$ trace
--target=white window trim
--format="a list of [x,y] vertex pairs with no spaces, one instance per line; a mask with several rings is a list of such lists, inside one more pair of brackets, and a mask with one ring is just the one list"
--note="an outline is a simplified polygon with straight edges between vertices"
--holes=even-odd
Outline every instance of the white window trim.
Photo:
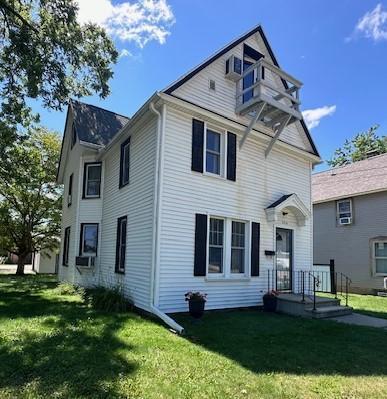
[[336,215],[338,224],[340,225],[339,221],[340,219],[340,212],[339,207],[341,203],[349,202],[350,206],[350,212],[349,210],[351,220],[352,220],[351,224],[353,223],[353,219],[352,204],[352,199],[349,198],[349,199],[338,200],[336,204]]
[[373,275],[379,277],[383,277],[387,276],[387,272],[385,273],[378,273],[376,270],[376,260],[379,259],[387,259],[387,255],[386,257],[376,257],[375,250],[375,244],[384,243],[386,246],[387,244],[387,238],[385,239],[375,239],[371,240],[372,262],[372,267]]
[[[207,249],[206,272],[206,281],[246,281],[250,280],[251,274],[251,221],[233,217],[225,217],[212,214],[207,216]],[[210,224],[210,218],[220,219],[224,221],[223,246],[223,273],[209,273],[209,246]],[[245,223],[245,269],[244,273],[231,273],[231,254],[232,224],[233,221],[238,222]]]
[[[227,145],[227,131],[224,129],[220,129],[204,121],[204,134],[203,157],[203,174],[209,176],[217,178],[224,180],[226,179]],[[220,134],[220,174],[217,174],[207,171],[206,159],[207,149],[207,130],[210,130],[216,133]]]
[[[101,197],[102,187],[102,164],[98,162],[93,163],[91,162],[86,162],[86,169],[84,178],[85,180],[84,198],[99,198]],[[87,194],[88,187],[88,183],[89,179],[88,180],[89,171],[89,167],[96,167],[94,166],[99,166],[100,168],[100,178],[99,183],[100,181],[100,187],[99,194],[97,195],[91,195]]]

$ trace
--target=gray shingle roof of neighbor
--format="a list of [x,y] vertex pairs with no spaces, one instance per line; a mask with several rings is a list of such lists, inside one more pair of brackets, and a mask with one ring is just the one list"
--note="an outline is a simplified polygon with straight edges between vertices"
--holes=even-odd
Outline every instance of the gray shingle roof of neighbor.
[[334,168],[330,170],[318,173],[312,175],[312,198],[314,203],[322,202],[380,191],[387,190],[387,154],[382,154],[346,166]]
[[122,128],[130,119],[126,117],[93,105],[86,104],[76,100],[70,100],[74,115],[74,127],[79,140],[98,145],[107,145],[111,140]]

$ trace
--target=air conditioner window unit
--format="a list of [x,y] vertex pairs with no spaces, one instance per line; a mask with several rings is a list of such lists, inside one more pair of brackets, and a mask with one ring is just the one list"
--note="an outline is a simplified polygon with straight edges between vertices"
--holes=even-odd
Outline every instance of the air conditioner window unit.
[[76,266],[84,268],[93,268],[95,265],[95,257],[93,256],[77,256],[76,259]]
[[339,218],[339,224],[342,225],[348,225],[352,224],[352,218],[350,217],[341,217],[343,218]]
[[242,61],[243,60],[233,55],[227,59],[226,62],[226,70],[225,77],[233,81],[235,81],[239,80],[242,74]]

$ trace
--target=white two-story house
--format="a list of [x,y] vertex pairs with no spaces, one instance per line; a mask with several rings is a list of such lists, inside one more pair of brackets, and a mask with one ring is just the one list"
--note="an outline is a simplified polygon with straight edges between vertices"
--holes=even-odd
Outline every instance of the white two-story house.
[[165,313],[187,311],[184,293],[191,289],[208,293],[207,309],[255,306],[262,303],[262,296],[268,289],[269,270],[277,269],[285,272],[277,275],[276,288],[290,290],[293,283],[292,272],[298,269],[309,270],[312,265],[311,170],[320,158],[300,112],[299,81],[280,68],[261,27],[258,26],[226,46],[163,90],[154,94],[130,119],[99,108],[74,101],[69,106],[57,179],[65,188],[63,207],[62,238],[59,272],[60,279],[83,285],[121,286],[137,307],[155,313],[167,320]]

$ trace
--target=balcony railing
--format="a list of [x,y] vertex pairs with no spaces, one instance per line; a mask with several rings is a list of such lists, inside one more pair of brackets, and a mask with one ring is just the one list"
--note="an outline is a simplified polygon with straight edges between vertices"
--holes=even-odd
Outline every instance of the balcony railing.
[[302,83],[281,69],[272,64],[263,58],[243,71],[241,78],[237,81],[236,110],[238,114],[244,115],[255,111],[260,110],[260,120],[263,122],[273,126],[287,115],[291,118],[289,122],[290,123],[303,118],[299,109],[300,102],[299,97],[299,93]]

